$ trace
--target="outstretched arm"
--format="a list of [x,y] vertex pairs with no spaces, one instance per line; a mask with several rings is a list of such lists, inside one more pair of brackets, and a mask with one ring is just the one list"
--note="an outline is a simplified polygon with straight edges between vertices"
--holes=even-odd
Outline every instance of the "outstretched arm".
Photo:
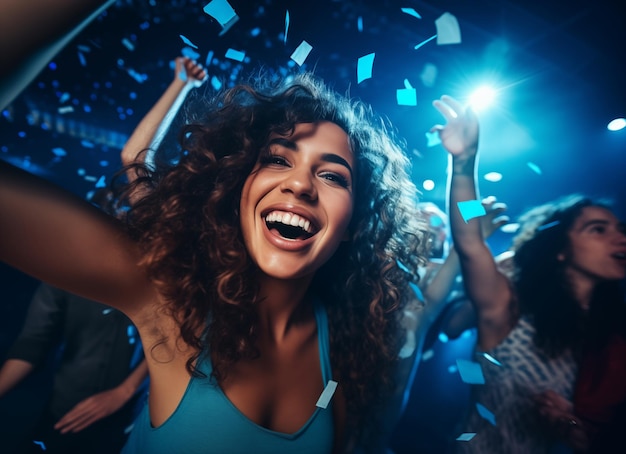
[[56,423],[54,428],[64,434],[70,432],[74,433],[79,432],[96,422],[116,412],[126,404],[129,400],[138,390],[148,374],[148,368],[145,358],[129,375],[120,385],[109,390],[98,393],[83,400],[77,404]]
[[[448,299],[452,290],[457,277],[461,271],[459,258],[453,244],[447,256],[441,265],[424,284],[422,290],[425,300],[427,306],[436,306],[445,303]],[[506,208],[506,205],[502,203],[496,203],[495,197],[488,197],[482,200],[483,207],[485,208],[486,214],[480,218],[481,228],[482,234],[485,239],[492,235],[498,229],[509,221],[509,218],[501,215]]]
[[478,121],[473,111],[449,96],[445,96],[432,103],[447,121],[446,126],[436,126],[432,129],[438,130],[443,145],[450,154],[449,199],[449,212],[451,220],[451,229],[454,246],[459,256],[462,274],[467,295],[476,307],[478,319],[479,341],[481,348],[488,349],[498,344],[510,331],[512,324],[510,313],[512,295],[507,278],[498,271],[492,254],[484,240],[479,219],[464,220],[458,207],[458,203],[478,199],[478,193],[476,177],[478,142]]
[[[195,61],[187,57],[178,57],[175,62],[175,72],[173,80],[159,99],[137,126],[123,148],[121,154],[122,165],[126,166],[135,162],[144,162],[150,167],[154,154],[158,148],[177,113],[192,88],[199,87],[207,78],[207,74],[203,67]],[[133,168],[127,171],[127,177],[130,183],[138,177]]]
[[140,253],[137,246],[126,234],[119,221],[105,214],[85,201],[46,181],[14,167],[0,160],[0,260],[54,286],[120,309],[134,320],[147,303],[156,301],[156,292],[142,268],[137,265]]

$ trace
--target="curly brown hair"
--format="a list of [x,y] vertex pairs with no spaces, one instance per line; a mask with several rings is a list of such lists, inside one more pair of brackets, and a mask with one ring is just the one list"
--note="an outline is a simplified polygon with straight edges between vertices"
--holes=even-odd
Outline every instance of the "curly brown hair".
[[365,409],[372,409],[392,383],[393,368],[403,341],[398,319],[411,291],[409,282],[418,280],[417,267],[424,264],[427,256],[425,237],[427,226],[417,215],[417,191],[408,174],[409,162],[393,129],[362,102],[338,95],[311,74],[300,74],[277,81],[259,77],[254,85],[240,85],[220,93],[206,103],[204,118],[184,126],[179,135],[180,151],[175,163],[169,159],[156,162],[150,169],[140,164],[134,164],[139,177],[131,190],[141,189],[143,197],[134,203],[130,214],[131,226],[143,248],[143,264],[169,304],[167,311],[179,322],[182,339],[200,352],[187,362],[188,371],[197,375],[192,363],[204,352],[210,352],[213,362],[213,373],[218,381],[223,379],[230,366],[241,359],[255,357],[257,287],[254,280],[255,266],[244,247],[238,212],[242,188],[260,155],[268,152],[267,144],[271,133],[288,134],[299,123],[330,121],[340,126],[349,136],[356,163],[354,211],[350,226],[351,241],[343,243],[329,261],[317,272],[309,290],[325,304],[329,317],[331,364],[344,392],[351,421],[360,421]]
[[534,342],[550,356],[557,356],[567,349],[579,352],[582,347],[592,348],[604,345],[612,333],[626,334],[626,308],[622,284],[618,281],[603,282],[594,288],[588,314],[584,313],[576,299],[565,271],[566,263],[558,260],[558,255],[567,249],[570,243],[568,233],[586,207],[600,207],[610,210],[610,200],[594,200],[579,194],[572,194],[530,209],[520,216],[521,229],[513,241],[515,271],[513,281],[522,314],[532,317],[536,330]]

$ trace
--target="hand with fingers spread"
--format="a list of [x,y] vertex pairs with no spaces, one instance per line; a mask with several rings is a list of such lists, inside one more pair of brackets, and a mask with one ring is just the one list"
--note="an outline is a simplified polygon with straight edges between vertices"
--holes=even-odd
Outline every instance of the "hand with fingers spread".
[[501,227],[509,222],[510,218],[505,215],[500,215],[507,209],[507,205],[501,202],[497,202],[497,199],[493,196],[489,196],[480,201],[485,209],[486,214],[480,218],[482,235],[485,239],[489,237]]
[[456,157],[469,157],[476,154],[478,143],[479,129],[478,120],[475,114],[471,108],[463,106],[460,102],[450,96],[444,95],[440,99],[433,102],[433,106],[442,114],[446,121],[446,125],[435,125],[430,132],[438,131],[442,144],[450,154]]

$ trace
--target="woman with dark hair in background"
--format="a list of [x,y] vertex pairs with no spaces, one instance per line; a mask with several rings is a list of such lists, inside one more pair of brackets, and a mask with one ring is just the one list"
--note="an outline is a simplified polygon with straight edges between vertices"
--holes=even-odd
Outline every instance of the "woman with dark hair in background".
[[[477,164],[478,124],[475,114],[450,97],[444,97],[433,104],[447,120],[446,126],[437,126],[443,143],[451,158],[450,201],[453,242],[460,259],[466,292],[476,308],[478,319],[478,349],[496,359],[496,364],[479,354],[486,383],[475,387],[476,408],[470,416],[467,431],[477,433],[473,439],[459,446],[463,452],[481,452],[535,453],[548,452],[558,439],[576,449],[585,449],[581,434],[567,427],[583,425],[573,413],[572,401],[579,360],[589,351],[606,346],[614,336],[624,337],[626,322],[621,282],[626,276],[626,236],[623,224],[606,205],[578,196],[569,197],[533,209],[524,216],[522,230],[514,242],[514,275],[511,281],[499,271],[492,255],[482,237],[478,219],[464,220],[458,204],[477,199],[476,168]],[[557,405],[557,396],[559,413],[551,412]]]

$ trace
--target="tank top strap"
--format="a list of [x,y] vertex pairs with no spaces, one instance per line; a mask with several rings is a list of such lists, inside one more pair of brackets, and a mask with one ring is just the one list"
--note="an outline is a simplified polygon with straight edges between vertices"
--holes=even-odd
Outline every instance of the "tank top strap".
[[318,338],[318,344],[323,383],[326,384],[332,379],[332,370],[330,362],[330,353],[328,319],[327,313],[323,303],[317,298],[314,300],[314,310],[316,319]]

